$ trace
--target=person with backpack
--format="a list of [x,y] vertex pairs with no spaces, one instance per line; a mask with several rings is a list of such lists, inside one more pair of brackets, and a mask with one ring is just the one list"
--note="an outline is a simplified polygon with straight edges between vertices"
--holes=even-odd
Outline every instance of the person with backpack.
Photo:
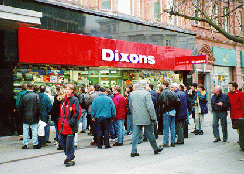
[[78,130],[77,120],[79,119],[79,102],[77,97],[75,97],[73,93],[74,89],[74,85],[70,84],[66,84],[64,90],[65,88],[65,96],[60,106],[60,118],[58,124],[58,129],[60,133],[60,141],[61,145],[64,149],[65,154],[67,157],[63,163],[67,166],[65,167],[74,166],[75,164],[74,157],[75,159],[74,150],[75,152],[74,143],[74,137]]
[[158,101],[159,113],[162,117],[163,115],[163,131],[164,137],[163,142],[164,142],[161,146],[165,147],[169,147],[169,127],[171,131],[171,146],[174,147],[175,145],[175,119],[176,111],[178,107],[179,103],[179,99],[174,92],[168,89],[169,83],[168,81],[164,80],[162,83],[163,91],[159,94],[158,98],[159,97]]
[[80,87],[79,89],[80,95],[78,96],[80,107],[81,105],[82,112],[81,116],[82,124],[82,131],[79,133],[85,133],[85,132],[87,128],[87,111],[88,107],[86,106],[86,102],[88,98],[88,96],[85,92],[85,87]]

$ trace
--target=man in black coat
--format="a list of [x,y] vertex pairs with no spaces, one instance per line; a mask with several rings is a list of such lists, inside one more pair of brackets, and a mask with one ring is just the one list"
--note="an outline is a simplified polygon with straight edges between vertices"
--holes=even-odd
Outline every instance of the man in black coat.
[[20,113],[23,119],[23,145],[22,149],[27,149],[27,145],[29,144],[29,128],[31,125],[32,132],[33,149],[40,149],[41,147],[39,146],[38,137],[38,124],[40,115],[39,106],[39,98],[38,94],[34,93],[33,90],[33,84],[31,83],[30,82],[27,86],[27,90],[26,94],[23,95],[20,100]]
[[222,129],[223,135],[223,142],[226,142],[228,137],[227,130],[227,111],[230,106],[230,104],[229,97],[226,95],[222,93],[222,87],[217,85],[217,86],[214,87],[213,91],[214,95],[213,95],[211,100],[213,116],[213,132],[215,139],[213,142],[216,142],[221,141],[219,133],[219,119],[221,122]]

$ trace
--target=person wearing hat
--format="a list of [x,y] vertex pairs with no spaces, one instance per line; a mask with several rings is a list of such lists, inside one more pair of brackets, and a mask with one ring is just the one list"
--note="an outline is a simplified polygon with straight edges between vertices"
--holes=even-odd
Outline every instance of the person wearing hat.
[[[111,121],[115,118],[116,114],[116,111],[115,106],[111,98],[106,95],[106,88],[102,87],[101,87],[99,92],[99,96],[95,98],[92,104],[91,111],[91,118],[93,122],[95,122],[97,130],[97,145],[99,149],[101,149],[104,143],[105,147],[106,148],[111,148],[110,144],[109,143],[109,132],[111,124]],[[104,138],[103,135],[103,131],[104,133]]]

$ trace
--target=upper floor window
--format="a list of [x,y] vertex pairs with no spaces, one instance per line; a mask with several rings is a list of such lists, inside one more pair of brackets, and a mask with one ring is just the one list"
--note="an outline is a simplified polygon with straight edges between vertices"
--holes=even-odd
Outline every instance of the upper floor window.
[[154,0],[154,20],[157,21],[161,21],[160,18],[161,20],[161,15],[160,4],[160,0]]
[[[168,25],[178,25],[178,17],[173,15],[172,16],[168,14],[167,15],[167,19],[166,20]],[[166,8],[169,9],[174,8],[172,9],[177,10],[177,5],[175,1],[173,0],[167,0],[166,3]]]
[[240,35],[243,35],[243,24],[242,20],[243,22],[242,11],[239,11],[239,20],[238,18],[239,25]]
[[111,10],[111,0],[101,0],[101,9],[104,10]]
[[227,16],[227,7],[224,7],[223,10],[223,17],[224,15],[223,20],[223,27],[226,32],[228,29],[228,22],[226,14]]
[[217,24],[219,24],[218,15],[219,12],[217,4],[216,6],[215,4],[213,8],[214,22]]
[[171,47],[171,40],[168,40],[167,38],[166,42],[166,46]]
[[131,0],[118,0],[118,10],[119,12],[124,14],[131,15],[132,9],[131,8],[132,4]]

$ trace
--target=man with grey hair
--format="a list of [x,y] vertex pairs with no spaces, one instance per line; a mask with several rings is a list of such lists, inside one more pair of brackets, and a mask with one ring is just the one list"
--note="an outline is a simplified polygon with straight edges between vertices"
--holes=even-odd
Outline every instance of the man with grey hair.
[[223,142],[226,142],[228,137],[227,130],[227,111],[230,106],[230,104],[229,97],[226,95],[222,93],[222,87],[217,85],[217,86],[214,87],[213,91],[214,95],[212,97],[211,101],[213,116],[213,132],[215,139],[213,142],[215,143],[216,142],[221,141],[219,133],[219,120],[221,121],[221,125],[223,134]]
[[132,148],[131,157],[139,156],[139,153],[137,153],[137,146],[139,142],[142,131],[142,127],[144,127],[144,132],[147,136],[152,147],[154,151],[154,154],[157,154],[163,150],[163,148],[159,148],[156,142],[156,139],[153,133],[153,123],[156,122],[156,115],[150,92],[149,92],[145,90],[147,82],[145,80],[141,80],[138,84],[139,86],[136,90],[136,91],[131,92],[130,97],[129,105],[132,116],[133,131],[132,138]]

